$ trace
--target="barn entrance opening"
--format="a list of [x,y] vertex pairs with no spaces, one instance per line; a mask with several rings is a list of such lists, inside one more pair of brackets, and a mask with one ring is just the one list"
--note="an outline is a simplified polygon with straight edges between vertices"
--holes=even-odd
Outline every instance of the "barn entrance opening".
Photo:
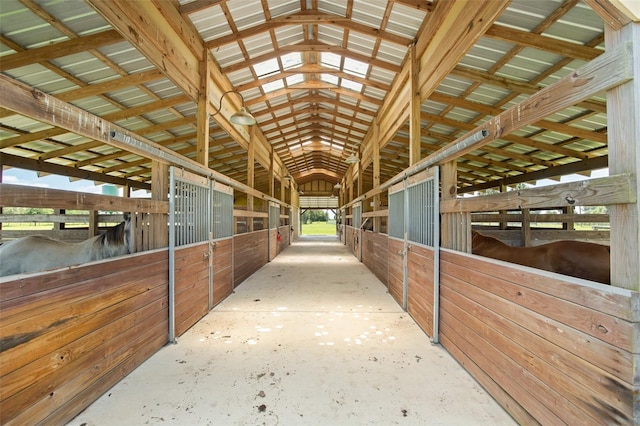
[[338,232],[338,199],[334,196],[330,197],[326,196],[305,196],[300,198],[300,235],[322,235],[335,236]]

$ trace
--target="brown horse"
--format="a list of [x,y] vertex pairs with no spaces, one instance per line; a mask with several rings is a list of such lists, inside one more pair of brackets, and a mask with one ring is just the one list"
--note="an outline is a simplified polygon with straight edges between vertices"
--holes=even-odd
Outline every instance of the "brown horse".
[[532,247],[516,247],[510,246],[493,237],[484,235],[472,230],[472,253],[483,256],[580,278],[607,284],[610,284],[610,248],[604,245],[577,241],[559,241]]

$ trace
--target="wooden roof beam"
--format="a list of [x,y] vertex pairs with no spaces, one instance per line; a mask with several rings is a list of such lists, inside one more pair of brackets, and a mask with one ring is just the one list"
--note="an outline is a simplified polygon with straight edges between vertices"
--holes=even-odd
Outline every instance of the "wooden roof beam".
[[61,57],[83,52],[91,49],[116,43],[123,41],[123,37],[115,30],[106,31],[57,43],[12,54],[2,56],[2,61],[0,61],[0,72],[4,72],[8,70]]
[[[458,65],[451,71],[451,74],[466,78],[470,80],[497,86],[519,93],[533,95],[544,87],[503,77]],[[606,104],[602,102],[588,100],[576,103],[576,106],[592,111],[606,113]]]
[[304,25],[309,24],[316,25],[320,25],[324,24],[337,26],[372,37],[381,39],[389,42],[407,46],[414,40],[407,38],[356,22],[344,16],[328,13],[323,13],[311,10],[308,10],[288,15],[270,19],[263,23],[235,33],[205,42],[205,47],[209,49],[214,49],[227,44],[240,41],[284,26],[295,25]]
[[[281,89],[253,98],[245,100],[245,106],[251,106],[262,102],[266,102],[275,97],[293,93],[303,90],[329,90],[334,93],[341,94],[377,105],[382,105],[382,100],[356,92],[352,90],[343,88],[329,83],[319,82],[314,80],[300,83],[289,87]],[[345,108],[350,108],[350,105],[345,104]]]
[[369,87],[373,87],[386,92],[390,90],[390,85],[379,82],[366,78],[344,72],[331,68],[323,67],[317,64],[307,64],[300,67],[287,69],[287,70],[266,76],[247,83],[236,86],[236,90],[243,91],[259,87],[267,83],[287,78],[287,77],[300,74],[315,74],[319,75],[325,73],[334,75],[338,77],[354,81]]
[[348,49],[320,42],[314,42],[306,41],[299,43],[286,46],[282,46],[269,53],[263,54],[227,67],[222,68],[222,73],[229,73],[237,71],[271,59],[277,58],[285,54],[301,52],[329,52],[352,59],[393,72],[399,72],[402,67],[379,59],[372,58],[368,56],[349,51]]
[[604,50],[565,41],[529,32],[514,29],[499,25],[493,24],[484,35],[488,37],[527,47],[550,52],[566,57],[589,61],[595,58],[604,52]]
[[633,21],[640,22],[640,8],[636,0],[585,0],[585,3],[591,7],[603,20],[608,25],[615,30],[619,30],[626,25]]

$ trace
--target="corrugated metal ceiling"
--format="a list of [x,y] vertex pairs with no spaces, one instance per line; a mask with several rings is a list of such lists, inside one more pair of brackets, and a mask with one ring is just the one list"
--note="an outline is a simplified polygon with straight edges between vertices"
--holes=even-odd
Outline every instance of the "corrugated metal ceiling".
[[[428,1],[352,0],[267,0],[225,0],[183,15],[204,41],[211,44],[211,53],[233,86],[239,88],[249,109],[257,118],[259,126],[291,174],[300,182],[320,169],[330,172],[325,178],[333,183],[345,174],[348,165],[342,160],[357,150],[407,56],[409,46],[428,17]],[[540,89],[558,80],[586,62],[580,53],[573,56],[523,42],[519,34],[539,36],[541,40],[556,40],[603,51],[603,21],[582,1],[518,0],[512,2],[497,20],[490,35],[480,38],[422,107],[422,157]],[[71,54],[61,53],[15,67],[2,68],[3,73],[47,93],[65,98],[71,103],[195,159],[197,106],[171,81],[161,76],[143,75],[156,67],[131,44],[119,37],[109,41],[99,41]],[[461,159],[460,187],[470,187],[508,175],[517,175],[606,154],[606,117],[604,97],[591,98],[591,104],[569,108]],[[52,126],[4,112],[0,119],[1,153],[75,167],[141,182],[150,181],[150,161],[65,132],[43,133]],[[112,31],[107,22],[82,0],[3,0],[0,12],[1,31],[0,62],[20,52],[54,48],[59,43]],[[240,182],[246,181],[247,153],[214,124],[211,129],[210,166]],[[382,151],[382,182],[408,166],[408,123]],[[310,19],[269,25],[274,19],[314,15]],[[261,76],[261,65],[269,60],[276,66],[268,76]],[[257,189],[265,190],[266,170],[257,174]],[[111,83],[112,90],[98,90],[106,82]],[[370,173],[365,173],[365,187],[371,184]],[[331,14],[334,18],[322,20],[317,14]],[[300,144],[311,141],[309,148],[300,150]],[[129,77],[143,77],[128,84]],[[152,104],[169,101],[155,109]],[[183,7],[192,1],[179,0]]]

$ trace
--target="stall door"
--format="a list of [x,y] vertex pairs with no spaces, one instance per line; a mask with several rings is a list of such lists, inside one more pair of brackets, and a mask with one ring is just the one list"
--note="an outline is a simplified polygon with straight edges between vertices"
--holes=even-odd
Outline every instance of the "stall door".
[[435,167],[407,178],[389,188],[389,240],[390,259],[389,276],[389,291],[392,295],[434,341],[438,343],[439,279],[439,195],[438,168]]
[[209,179],[172,167],[170,173],[169,255],[169,340],[173,341],[208,312],[210,304],[211,270],[211,257],[213,245],[211,230],[210,206],[211,204]]

